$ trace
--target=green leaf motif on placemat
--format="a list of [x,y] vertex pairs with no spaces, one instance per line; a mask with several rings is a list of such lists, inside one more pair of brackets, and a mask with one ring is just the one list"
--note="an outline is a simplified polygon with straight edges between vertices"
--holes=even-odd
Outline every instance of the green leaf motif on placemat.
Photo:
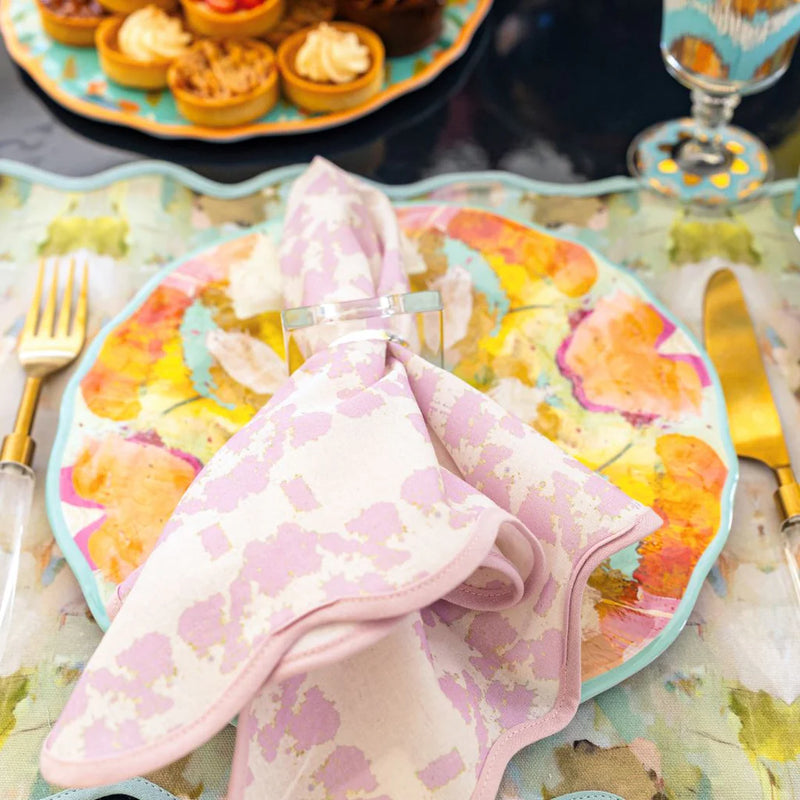
[[729,708],[740,720],[739,740],[752,761],[765,758],[775,762],[786,763],[800,756],[800,698],[795,699],[792,704],[771,696],[765,691],[754,692],[742,686],[731,688]]
[[679,218],[675,222],[670,232],[670,253],[672,262],[677,265],[689,263],[698,263],[714,256],[719,256],[734,263],[742,263],[756,266],[762,261],[755,248],[753,234],[744,224],[735,221],[725,220],[709,222],[696,220],[683,220]]
[[27,675],[21,670],[8,676],[0,677],[0,751],[16,724],[15,710],[18,704],[27,697],[29,680]]
[[40,254],[44,256],[68,254],[83,248],[93,251],[100,255],[107,255],[117,258],[124,256],[128,249],[127,240],[129,229],[127,221],[119,217],[100,216],[93,218],[77,216],[63,216],[54,219],[48,227],[46,240],[40,245]]

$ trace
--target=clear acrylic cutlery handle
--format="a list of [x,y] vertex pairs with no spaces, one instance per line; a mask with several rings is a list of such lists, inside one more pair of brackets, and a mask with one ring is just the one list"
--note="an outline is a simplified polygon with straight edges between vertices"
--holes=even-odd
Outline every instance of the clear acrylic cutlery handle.
[[785,537],[784,542],[784,554],[793,588],[797,599],[798,605],[800,605],[800,516],[793,516],[786,520],[782,527],[782,533]]
[[9,633],[12,611],[17,584],[22,537],[28,523],[32,501],[34,482],[34,474],[29,467],[13,462],[0,462],[0,593],[0,661],[4,654]]

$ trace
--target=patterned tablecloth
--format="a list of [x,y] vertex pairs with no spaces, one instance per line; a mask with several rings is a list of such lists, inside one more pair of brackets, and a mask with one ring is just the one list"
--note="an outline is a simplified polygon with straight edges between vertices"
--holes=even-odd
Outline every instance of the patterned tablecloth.
[[[795,608],[781,554],[771,474],[754,464],[743,463],[729,542],[702,588],[695,610],[678,638],[660,658],[628,680],[583,705],[567,729],[520,752],[508,768],[499,797],[533,800],[585,789],[601,789],[631,800],[800,798],[800,609]],[[696,216],[640,191],[626,178],[567,188],[495,174],[476,175],[418,185],[406,192],[409,199],[434,199],[490,208],[521,221],[531,221],[575,236],[636,273],[671,310],[699,334],[703,286],[715,267],[734,265],[750,303],[796,463],[800,465],[800,245],[791,234],[791,183],[778,185],[761,201],[721,216]],[[230,231],[280,215],[296,168],[282,169],[235,188],[214,185],[174,167],[140,164],[77,183],[55,178],[6,162],[0,166],[0,430],[10,430],[22,380],[13,349],[40,255],[76,254],[92,261],[92,335],[161,265]],[[51,536],[44,508],[44,469],[56,430],[60,397],[68,376],[63,374],[47,385],[36,423],[38,485],[31,524],[25,542],[11,641],[0,667],[0,800],[40,799],[56,791],[38,775],[38,752],[101,633],[88,611],[79,588]],[[230,727],[193,754],[148,778],[179,798],[222,798],[235,737]]]

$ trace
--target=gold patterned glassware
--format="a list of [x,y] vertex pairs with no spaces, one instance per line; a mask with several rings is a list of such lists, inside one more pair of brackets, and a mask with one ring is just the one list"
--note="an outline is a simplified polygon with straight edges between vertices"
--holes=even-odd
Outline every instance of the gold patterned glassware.
[[648,186],[664,195],[707,206],[720,206],[754,196],[772,176],[772,165],[766,146],[750,133],[728,124],[742,96],[761,91],[774,84],[787,69],[800,34],[800,0],[663,0],[661,50],[667,70],[678,81],[692,91],[692,117],[660,123],[646,130],[633,141],[628,154],[630,170]]

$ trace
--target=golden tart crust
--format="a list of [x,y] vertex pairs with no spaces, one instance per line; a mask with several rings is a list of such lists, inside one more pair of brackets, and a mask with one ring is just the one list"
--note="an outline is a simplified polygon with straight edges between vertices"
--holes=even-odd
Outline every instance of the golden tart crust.
[[126,15],[130,14],[149,5],[154,5],[159,7],[166,11],[172,11],[178,8],[179,4],[178,0],[98,0],[102,6],[112,13]]
[[279,94],[279,83],[274,51],[265,43],[250,39],[234,40],[201,40],[192,45],[187,53],[172,63],[167,72],[168,84],[180,113],[195,124],[211,127],[231,127],[241,125],[263,116],[276,104]]
[[348,110],[361,105],[376,95],[383,86],[385,66],[385,53],[382,41],[373,31],[352,23],[338,22],[326,23],[343,32],[353,32],[358,36],[359,42],[369,48],[370,62],[368,71],[349,82],[340,84],[315,82],[300,75],[295,66],[296,56],[313,27],[301,30],[285,39],[278,49],[277,57],[284,95],[299,108],[312,112],[334,112]]

